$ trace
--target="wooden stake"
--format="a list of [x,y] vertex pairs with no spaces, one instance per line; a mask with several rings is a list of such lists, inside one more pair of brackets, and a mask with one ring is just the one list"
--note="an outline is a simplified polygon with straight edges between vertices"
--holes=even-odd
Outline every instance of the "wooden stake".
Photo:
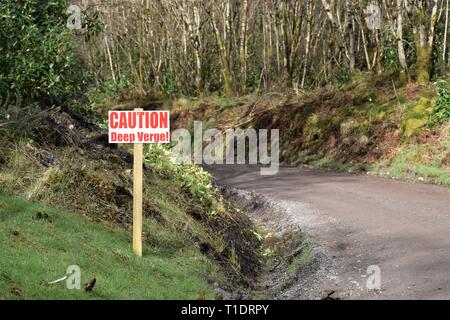
[[[142,240],[143,218],[142,212],[143,192],[143,143],[134,143],[134,168],[133,173],[134,177],[133,192],[133,250],[137,256],[142,257]],[[136,109],[133,111],[141,112],[144,110],[142,109]]]

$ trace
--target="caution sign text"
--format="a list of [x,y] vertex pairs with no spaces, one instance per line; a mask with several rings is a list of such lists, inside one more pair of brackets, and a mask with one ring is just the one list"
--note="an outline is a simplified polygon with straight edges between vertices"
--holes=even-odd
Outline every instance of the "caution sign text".
[[170,115],[169,111],[109,111],[109,143],[120,143],[124,144],[133,143],[170,143]]

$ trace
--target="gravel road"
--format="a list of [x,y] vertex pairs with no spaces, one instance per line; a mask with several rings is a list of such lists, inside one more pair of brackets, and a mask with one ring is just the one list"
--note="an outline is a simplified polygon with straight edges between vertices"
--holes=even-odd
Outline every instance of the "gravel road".
[[[334,273],[308,284],[308,288],[302,288],[312,294],[298,293],[298,298],[308,297],[315,298],[326,292],[336,291],[338,297],[344,299],[450,299],[450,188],[397,181],[378,177],[337,173],[325,170],[305,168],[281,168],[278,174],[273,176],[261,176],[258,167],[237,165],[224,166],[207,167],[214,174],[217,183],[240,189],[249,190],[271,197],[287,208],[291,215],[296,216],[296,222],[309,234],[313,241],[325,249],[327,253],[335,262],[336,267]],[[367,272],[368,267],[374,265],[380,268],[381,288],[369,290],[366,283],[376,284],[371,272]]]

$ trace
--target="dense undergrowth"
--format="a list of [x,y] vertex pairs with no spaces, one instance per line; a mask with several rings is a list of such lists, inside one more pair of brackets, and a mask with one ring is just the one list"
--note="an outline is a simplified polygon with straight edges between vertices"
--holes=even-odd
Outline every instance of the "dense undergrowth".
[[313,91],[281,98],[274,94],[261,97],[249,96],[229,101],[219,97],[191,101],[182,99],[175,101],[172,105],[174,111],[173,118],[176,126],[191,128],[192,119],[206,121],[206,127],[215,127],[224,129],[236,126],[261,129],[280,129],[281,160],[286,164],[306,164],[340,170],[376,173],[397,178],[441,184],[450,186],[450,129],[449,118],[446,114],[450,108],[449,87],[448,81],[442,80],[436,85],[405,84],[400,81],[393,81],[393,76],[371,76],[361,74],[354,76],[351,84],[331,86]]

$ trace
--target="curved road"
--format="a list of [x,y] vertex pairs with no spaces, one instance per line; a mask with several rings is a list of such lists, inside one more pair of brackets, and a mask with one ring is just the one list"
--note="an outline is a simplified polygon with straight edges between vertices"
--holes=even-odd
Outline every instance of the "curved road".
[[[301,226],[336,262],[336,274],[331,275],[319,283],[311,284],[310,290],[335,290],[339,297],[347,299],[383,298],[392,299],[450,299],[450,188],[403,182],[377,177],[336,173],[324,170],[303,168],[282,168],[276,176],[260,176],[258,167],[246,166],[216,166],[210,168],[218,183],[256,192],[268,196],[288,205]],[[366,268],[371,265],[378,265],[381,271],[381,290],[367,290],[368,273]]]

